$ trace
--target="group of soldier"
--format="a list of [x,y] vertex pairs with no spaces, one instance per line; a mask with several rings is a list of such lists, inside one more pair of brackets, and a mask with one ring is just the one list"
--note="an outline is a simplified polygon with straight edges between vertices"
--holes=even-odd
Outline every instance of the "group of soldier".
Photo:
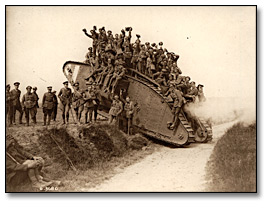
[[[114,36],[110,30],[106,31],[104,26],[97,31],[97,26],[93,26],[93,29],[88,33],[86,29],[82,29],[85,35],[92,39],[92,47],[89,47],[89,51],[86,55],[85,63],[90,64],[94,70],[88,79],[96,82],[100,85],[103,85],[102,89],[106,91],[110,90],[112,80],[116,80],[112,87],[112,93],[114,91],[117,81],[122,78],[127,68],[132,68],[152,79],[157,83],[165,95],[172,97],[174,104],[173,111],[175,115],[172,122],[171,121],[170,129],[174,129],[179,112],[186,102],[194,102],[197,98],[200,102],[205,100],[203,89],[204,86],[200,84],[197,87],[195,82],[188,76],[183,76],[181,71],[177,64],[179,57],[180,56],[163,48],[163,42],[159,42],[159,44],[146,42],[145,44],[141,44],[140,35],[136,33],[136,41],[132,44],[132,27],[127,27],[121,30],[121,33]],[[190,112],[187,113],[189,117]]]
[[[21,92],[19,89],[20,83],[15,81],[14,85],[14,89],[10,91],[10,84],[6,85],[6,116],[9,125],[16,125],[16,111],[19,111],[19,124],[22,124],[22,120],[23,114],[25,114],[26,124],[29,127],[30,117],[35,125],[37,122],[36,116],[37,114],[37,108],[40,108],[38,103],[39,99],[37,92],[37,87],[33,87],[29,86],[26,87],[26,93],[22,96],[22,100],[20,102]],[[42,101],[42,105],[44,116],[44,125],[46,125],[46,120],[48,115],[48,123],[49,125],[52,118],[56,122],[57,110],[58,102],[56,96],[56,91],[52,92],[52,88],[50,85],[48,88],[48,92],[44,94]]]

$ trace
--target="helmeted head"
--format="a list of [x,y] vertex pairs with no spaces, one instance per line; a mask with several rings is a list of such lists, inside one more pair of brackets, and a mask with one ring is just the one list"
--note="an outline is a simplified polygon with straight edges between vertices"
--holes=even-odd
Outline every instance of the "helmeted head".
[[32,87],[31,86],[27,86],[26,89],[28,93],[30,93],[32,89]]
[[119,100],[119,96],[117,95],[115,95],[114,98],[115,100]]
[[68,87],[68,81],[64,81],[66,82],[63,82],[64,87],[67,89]]
[[198,84],[197,88],[198,90],[202,90],[204,86],[205,85],[199,84]]
[[33,91],[37,91],[37,87],[35,85],[33,88]]
[[14,85],[15,89],[18,89],[20,84],[19,82],[15,82]]
[[49,93],[50,92],[52,91],[52,86],[48,86],[47,88]]

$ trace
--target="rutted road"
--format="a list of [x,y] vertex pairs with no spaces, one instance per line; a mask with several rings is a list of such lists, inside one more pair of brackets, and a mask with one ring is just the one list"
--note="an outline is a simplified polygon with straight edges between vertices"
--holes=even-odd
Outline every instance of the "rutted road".
[[212,142],[205,144],[192,144],[185,148],[175,148],[163,147],[158,151],[148,156],[140,162],[126,168],[123,172],[119,173],[107,181],[94,188],[81,190],[83,191],[96,192],[141,192],[156,191],[160,192],[175,191],[179,192],[180,191],[196,192],[205,190],[205,167],[208,160],[216,143],[226,130],[233,125],[236,121],[218,125],[213,127],[213,138]]

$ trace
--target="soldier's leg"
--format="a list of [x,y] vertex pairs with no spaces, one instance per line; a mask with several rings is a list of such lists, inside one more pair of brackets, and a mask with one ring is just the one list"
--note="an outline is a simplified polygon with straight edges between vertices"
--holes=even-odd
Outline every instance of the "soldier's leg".
[[54,107],[54,121],[56,121],[57,113],[58,107],[57,103]]
[[30,115],[32,120],[35,125],[36,123],[36,119],[35,108],[37,107],[32,107],[34,108],[29,109]]
[[66,104],[65,111],[67,124],[69,121],[69,117],[70,105],[68,104]]
[[50,125],[51,118],[53,110],[53,109],[54,108],[48,110],[48,121],[47,125]]
[[94,107],[91,107],[89,111],[89,119],[90,117],[89,122],[92,122],[92,117],[94,109]]
[[94,120],[96,123],[98,112],[97,114],[98,106],[99,105],[95,105],[94,110]]
[[44,123],[43,126],[46,126],[47,113],[47,109],[43,108],[44,117],[43,118]]
[[13,113],[13,107],[14,106],[10,105],[9,114],[8,115],[8,119],[9,125],[12,125]]
[[80,123],[81,116],[84,109],[84,107],[82,104],[80,107],[79,105],[78,112],[78,120]]
[[21,105],[18,105],[18,111],[20,112],[19,119],[19,124],[22,124],[22,120],[23,114],[24,113],[22,109]]
[[62,105],[62,114],[63,124],[67,123],[65,121],[65,105],[64,104],[60,104]]
[[88,118],[89,108],[87,107],[85,107],[85,124],[89,123],[88,122]]
[[15,122],[16,120],[16,111],[17,109],[15,105],[13,105],[13,113],[12,120],[13,118],[13,123],[16,124]]
[[108,124],[111,124],[113,121],[113,116],[111,114],[109,118]]
[[26,108],[25,109],[25,113],[26,125],[29,126],[29,119],[30,109]]

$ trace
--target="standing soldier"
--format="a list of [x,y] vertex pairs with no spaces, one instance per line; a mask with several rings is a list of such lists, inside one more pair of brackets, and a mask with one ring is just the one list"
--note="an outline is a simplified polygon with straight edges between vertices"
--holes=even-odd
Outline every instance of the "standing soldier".
[[8,118],[8,125],[11,126],[12,124],[12,117],[13,113],[12,104],[13,100],[10,90],[10,86],[9,83],[6,87],[6,121]]
[[63,82],[64,86],[65,87],[61,89],[58,95],[58,96],[60,100],[62,105],[62,112],[63,124],[65,124],[65,116],[66,118],[67,124],[69,120],[69,112],[72,99],[72,92],[70,88],[68,88],[68,81],[64,81],[66,82]]
[[205,96],[204,95],[203,89],[204,85],[200,84],[197,86],[198,92],[198,96],[199,102],[205,102],[206,100]]
[[125,116],[127,120],[127,134],[130,135],[131,133],[132,122],[133,118],[134,110],[134,103],[131,101],[129,96],[127,96],[125,100],[124,100],[122,96],[123,96],[123,92],[121,89],[120,94],[120,98],[121,100],[124,104]]
[[27,126],[29,126],[29,113],[31,116],[32,121],[33,119],[34,124],[36,124],[35,105],[36,107],[36,97],[32,92],[31,94],[32,87],[30,86],[28,86],[26,87],[27,93],[23,95],[22,101],[22,105],[24,109],[25,113],[26,123]]
[[22,107],[20,101],[20,99],[21,91],[18,89],[20,84],[19,82],[15,82],[14,84],[14,88],[16,89],[11,90],[11,95],[13,99],[12,104],[12,112],[13,112],[12,116],[12,120],[14,124],[16,124],[15,122],[16,118],[15,120],[16,114],[16,110],[19,111],[20,115],[19,116],[19,124],[22,124],[22,120],[23,112]]
[[37,91],[37,87],[33,87],[33,93],[36,97],[36,101],[37,99],[36,103],[34,111],[35,111],[35,118],[37,114],[37,108],[39,108],[39,106],[38,102],[39,98],[36,92]]
[[120,100],[118,95],[115,95],[113,101],[109,112],[110,118],[108,123],[111,124],[116,122],[116,120],[118,124],[118,117],[122,111],[123,109],[123,105],[121,101]]
[[170,83],[170,87],[168,91],[165,95],[166,96],[170,95],[170,96],[174,103],[173,104],[172,111],[174,115],[173,118],[172,122],[170,122],[168,123],[169,129],[173,130],[177,125],[178,117],[181,111],[181,109],[184,103],[186,102],[183,96],[182,92],[176,89],[175,90],[175,85],[171,84]]
[[51,92],[53,93],[54,98],[53,102],[54,100],[53,113],[53,117],[52,115],[53,121],[56,121],[57,112],[58,108],[58,102],[56,94],[56,91]]
[[86,101],[85,106],[85,123],[88,123],[88,114],[89,116],[89,121],[92,122],[92,115],[94,111],[94,121],[96,122],[97,117],[97,113],[98,107],[100,101],[99,100],[99,95],[95,86],[90,86],[89,85],[88,90],[84,95],[84,100]]
[[84,105],[85,101],[84,101],[82,93],[79,88],[79,84],[77,81],[74,85],[74,91],[72,95],[72,108],[76,113],[76,118],[78,123],[80,123],[81,115],[84,109]]
[[48,114],[48,121],[47,125],[50,125],[51,116],[54,109],[54,101],[56,96],[53,96],[55,95],[51,92],[52,90],[52,86],[49,86],[48,88],[47,86],[48,92],[45,93],[43,97],[42,104],[44,116],[44,124],[42,125],[46,126],[46,122],[47,116]]

